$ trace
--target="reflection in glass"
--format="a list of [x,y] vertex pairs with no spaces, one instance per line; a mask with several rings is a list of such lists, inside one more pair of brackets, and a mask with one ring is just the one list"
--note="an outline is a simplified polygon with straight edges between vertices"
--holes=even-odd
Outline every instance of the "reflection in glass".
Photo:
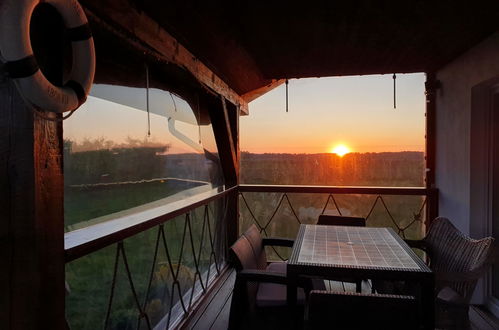
[[92,94],[84,105],[70,118],[64,122],[65,223],[67,230],[73,230],[143,210],[158,205],[168,203],[202,192],[224,186],[211,123],[205,121],[199,126],[199,109],[193,110],[186,101],[169,92],[154,88],[149,89],[149,99],[146,98],[146,90],[142,88],[95,84],[92,90]]

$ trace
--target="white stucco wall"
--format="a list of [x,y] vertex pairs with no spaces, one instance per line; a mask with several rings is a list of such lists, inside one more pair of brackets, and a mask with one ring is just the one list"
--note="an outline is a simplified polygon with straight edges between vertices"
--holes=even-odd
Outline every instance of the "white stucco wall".
[[471,194],[470,185],[470,164],[472,152],[470,148],[471,132],[471,90],[473,86],[499,76],[499,33],[496,33],[455,60],[437,72],[437,79],[441,81],[442,88],[437,92],[436,176],[436,184],[440,194],[439,212],[441,216],[448,217],[463,233],[470,234],[470,198]]

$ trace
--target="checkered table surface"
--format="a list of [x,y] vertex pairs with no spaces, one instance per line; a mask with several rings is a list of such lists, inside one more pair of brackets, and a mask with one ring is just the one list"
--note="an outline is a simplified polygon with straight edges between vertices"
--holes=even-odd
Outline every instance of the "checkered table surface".
[[350,266],[410,269],[420,269],[418,265],[413,259],[386,228],[377,228],[334,226],[306,225],[297,262],[303,263]]

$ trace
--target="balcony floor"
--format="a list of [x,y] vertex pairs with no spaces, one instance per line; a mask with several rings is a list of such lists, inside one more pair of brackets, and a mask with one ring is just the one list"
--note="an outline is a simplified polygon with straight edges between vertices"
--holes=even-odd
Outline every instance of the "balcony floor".
[[[235,271],[230,268],[222,277],[193,315],[181,328],[199,330],[210,329],[219,330],[228,329],[229,316],[233,285],[235,280]],[[499,330],[499,319],[495,317],[480,306],[472,306],[470,309],[471,330]],[[335,282],[331,281],[330,289],[336,291],[344,290],[355,292],[355,284],[349,283]],[[363,292],[370,292],[370,286],[368,281],[363,281]],[[266,329],[264,324],[260,330]]]

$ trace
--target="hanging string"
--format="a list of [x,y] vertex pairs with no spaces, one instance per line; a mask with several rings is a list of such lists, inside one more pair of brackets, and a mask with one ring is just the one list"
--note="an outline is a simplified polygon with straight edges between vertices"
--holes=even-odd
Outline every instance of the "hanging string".
[[147,113],[148,127],[148,131],[147,136],[150,137],[151,135],[150,115],[149,102],[149,71],[147,63],[145,67],[146,77],[146,105]]
[[177,112],[177,108],[176,103],[174,99],[173,95],[170,91],[169,93],[173,102],[174,107],[174,111]]
[[286,112],[288,112],[288,90],[289,80],[287,79],[285,80],[286,90]]
[[394,72],[392,79],[393,77],[393,106],[395,110],[396,108],[396,75]]

